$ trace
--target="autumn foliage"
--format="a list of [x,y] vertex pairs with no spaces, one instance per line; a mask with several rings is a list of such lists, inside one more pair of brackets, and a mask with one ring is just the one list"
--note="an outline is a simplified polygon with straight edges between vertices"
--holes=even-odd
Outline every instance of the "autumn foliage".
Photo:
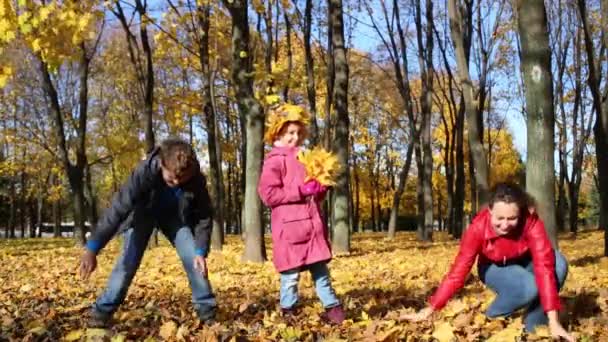
[[[440,234],[434,244],[421,244],[411,233],[400,233],[394,241],[387,241],[383,235],[372,233],[354,235],[352,255],[336,257],[331,263],[333,284],[347,311],[347,320],[340,328],[323,324],[318,317],[322,311],[309,274],[303,273],[300,289],[302,296],[301,311],[295,324],[289,324],[279,315],[278,304],[279,278],[271,263],[257,264],[242,263],[239,258],[242,246],[238,238],[230,237],[222,253],[212,253],[209,260],[210,280],[217,296],[220,310],[217,323],[209,327],[200,324],[191,310],[189,285],[174,249],[163,239],[160,247],[148,249],[126,300],[115,316],[115,325],[109,330],[87,329],[85,325],[89,307],[104,286],[120,247],[119,241],[113,241],[99,257],[99,268],[90,282],[81,283],[76,273],[80,249],[69,239],[3,240],[0,245],[0,340],[103,340],[250,341],[381,341],[515,341],[522,333],[522,321],[520,313],[509,319],[488,320],[483,313],[493,297],[492,292],[483,286],[474,272],[464,288],[431,323],[403,323],[395,320],[401,313],[422,307],[427,297],[442,278],[457,250],[457,243]],[[602,246],[599,232],[583,232],[575,239],[563,235],[560,244],[570,264],[568,279],[560,295],[563,303],[562,323],[582,341],[601,341],[608,338],[608,259],[600,258]],[[548,332],[542,328],[538,335],[527,335],[527,340],[548,340]]]

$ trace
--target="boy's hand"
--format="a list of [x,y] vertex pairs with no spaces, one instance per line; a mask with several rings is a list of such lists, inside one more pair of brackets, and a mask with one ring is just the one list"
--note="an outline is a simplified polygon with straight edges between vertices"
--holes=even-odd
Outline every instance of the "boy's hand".
[[92,272],[96,269],[97,263],[96,258],[96,254],[90,250],[86,249],[81,258],[80,267],[80,275],[82,280],[87,280]]
[[204,256],[197,255],[194,259],[194,268],[199,271],[202,276],[206,278],[208,277],[208,271],[206,263],[206,260]]

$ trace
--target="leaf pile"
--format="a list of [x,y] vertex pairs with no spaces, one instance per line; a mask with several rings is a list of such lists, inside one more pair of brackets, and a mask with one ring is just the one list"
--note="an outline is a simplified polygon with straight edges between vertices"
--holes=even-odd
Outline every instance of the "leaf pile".
[[[243,248],[239,237],[229,236],[222,253],[212,253],[209,259],[210,279],[220,305],[217,324],[207,326],[200,324],[193,313],[188,282],[176,253],[167,241],[162,238],[160,246],[147,250],[124,304],[115,315],[114,325],[108,330],[86,328],[89,307],[103,288],[120,248],[120,243],[114,240],[98,258],[99,268],[88,283],[81,282],[77,276],[77,267],[81,249],[68,239],[50,239],[0,240],[0,340],[19,341],[125,341],[130,340],[161,341],[318,341],[481,341],[548,340],[548,330],[542,329],[535,335],[523,335],[521,314],[508,319],[488,320],[483,313],[495,295],[480,283],[475,273],[468,279],[465,287],[432,322],[414,323],[399,323],[396,319],[401,313],[421,308],[448,268],[457,250],[458,243],[441,234],[436,234],[438,241],[428,244],[417,242],[413,233],[399,233],[392,242],[376,232],[353,235],[351,255],[337,257],[330,264],[334,286],[347,311],[347,321],[340,327],[327,326],[319,318],[322,308],[316,296],[310,274],[303,274],[300,283],[300,312],[295,322],[287,322],[279,315],[278,300],[279,278],[271,263],[249,264],[240,261]],[[608,258],[602,258],[602,236],[600,232],[583,232],[575,239],[564,235],[559,244],[570,263],[569,276],[561,295],[565,310],[561,318],[566,328],[583,341],[608,341]]]

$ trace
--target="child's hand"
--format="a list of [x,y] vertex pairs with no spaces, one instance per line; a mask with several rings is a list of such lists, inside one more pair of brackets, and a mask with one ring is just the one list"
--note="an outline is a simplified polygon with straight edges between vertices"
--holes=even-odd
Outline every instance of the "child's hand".
[[311,180],[301,185],[299,189],[301,194],[306,197],[309,196],[316,196],[323,193],[327,191],[327,187],[326,187],[322,185],[316,180]]
[[202,276],[206,278],[208,277],[208,271],[206,263],[206,260],[204,256],[197,255],[194,259],[194,268],[199,271]]
[[92,272],[96,269],[97,264],[96,257],[95,253],[87,249],[83,254],[81,258],[80,267],[80,275],[82,280],[87,280]]

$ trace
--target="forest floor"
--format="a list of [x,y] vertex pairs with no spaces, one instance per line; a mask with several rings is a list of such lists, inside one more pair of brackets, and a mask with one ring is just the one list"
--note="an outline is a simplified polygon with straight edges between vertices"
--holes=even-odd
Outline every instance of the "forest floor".
[[[465,287],[432,321],[420,323],[397,322],[396,318],[403,312],[421,308],[448,269],[458,249],[458,243],[443,233],[436,233],[434,243],[417,242],[414,233],[400,233],[391,242],[381,233],[354,234],[351,254],[334,258],[330,265],[333,284],[347,311],[347,321],[338,327],[326,325],[319,318],[322,308],[315,294],[310,275],[303,274],[300,282],[301,310],[295,323],[285,321],[279,313],[278,302],[279,277],[270,261],[260,264],[240,262],[243,246],[239,237],[228,236],[222,253],[213,252],[208,259],[209,276],[219,304],[218,322],[210,326],[198,323],[191,306],[191,294],[186,277],[175,251],[164,238],[160,238],[160,245],[147,251],[125,302],[116,314],[113,326],[107,330],[86,328],[89,307],[103,288],[120,249],[120,241],[114,240],[98,257],[99,268],[88,282],[78,279],[78,263],[82,249],[71,239],[26,239],[0,240],[0,341],[82,340],[111,341],[141,340],[216,341],[433,341],[517,341],[548,340],[547,328],[539,329],[535,335],[523,334],[521,314],[507,319],[488,320],[483,313],[495,295],[482,285],[474,270]],[[598,231],[580,232],[576,238],[568,234],[560,236],[560,247],[570,264],[568,279],[560,294],[564,309],[561,315],[562,324],[581,341],[608,341],[608,258],[603,257],[603,233]],[[272,250],[268,238],[267,247],[270,259]]]

